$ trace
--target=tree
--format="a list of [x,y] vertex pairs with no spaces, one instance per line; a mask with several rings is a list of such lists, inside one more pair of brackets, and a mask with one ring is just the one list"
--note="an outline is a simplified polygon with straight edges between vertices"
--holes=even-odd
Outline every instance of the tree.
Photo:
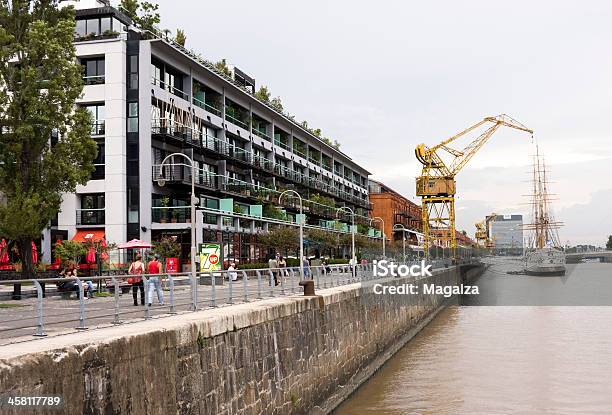
[[55,246],[55,256],[61,258],[62,262],[72,261],[77,264],[79,263],[82,257],[86,255],[87,251],[86,245],[80,242],[65,240]]
[[232,77],[232,74],[226,62],[226,59],[221,59],[221,60],[215,63],[214,65],[217,70],[222,73],[226,76],[230,78]]
[[82,95],[83,85],[81,75],[82,67],[77,63],[73,41],[75,26],[75,13],[72,7],[58,8],[56,0],[13,0],[10,7],[7,1],[0,2],[0,91],[0,192],[5,196],[0,205],[0,234],[16,241],[22,256],[24,279],[32,273],[31,241],[40,237],[42,231],[56,215],[60,208],[63,193],[73,193],[78,184],[85,184],[94,168],[97,145],[91,138],[91,117],[85,109],[76,107],[74,102]]
[[181,29],[177,29],[175,39],[176,43],[183,47],[185,46],[186,41],[186,37],[185,32]]
[[255,94],[255,97],[260,100],[265,102],[269,102],[270,98],[270,93],[267,87],[262,85],[257,91]]
[[285,110],[284,109],[281,98],[277,96],[270,101],[270,105],[279,112],[281,113]]
[[137,0],[121,0],[119,8],[123,13],[130,17],[137,26],[144,30],[148,30],[155,33],[155,26],[160,23],[160,15],[158,11],[158,4],[147,2],[146,1],[141,3]]
[[178,258],[180,253],[180,244],[176,241],[176,237],[162,237],[159,241],[154,243],[152,248],[153,253],[159,255],[162,263],[166,262],[164,260],[168,258]]
[[326,231],[319,229],[309,229],[307,232],[306,237],[309,241],[318,247],[320,251],[325,251],[334,247],[337,246],[337,238],[335,234],[331,232]]
[[606,249],[612,249],[612,235],[610,235],[607,242],[606,247]]
[[290,249],[296,248],[299,244],[299,233],[297,228],[293,227],[279,227],[271,230],[267,233],[260,235],[258,238],[259,243],[264,247],[269,249],[273,249],[279,252],[284,252]]

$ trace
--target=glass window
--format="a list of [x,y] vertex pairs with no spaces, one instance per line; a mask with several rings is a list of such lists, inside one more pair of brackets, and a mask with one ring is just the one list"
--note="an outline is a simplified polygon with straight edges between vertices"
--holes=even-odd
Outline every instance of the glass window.
[[134,102],[135,103],[129,103],[128,117],[137,117],[138,115],[138,103]]
[[138,118],[130,118],[129,117],[128,122],[127,132],[138,132]]
[[130,58],[130,73],[137,73],[138,69],[138,56],[136,55],[131,55]]
[[82,196],[81,201],[81,209],[101,209],[105,208],[105,197],[104,193],[98,193],[94,194],[87,194]]
[[102,17],[100,21],[100,33],[103,34],[106,32],[110,32],[111,30],[111,18],[109,17]]
[[115,18],[113,18],[112,21],[112,30],[120,33],[125,31],[125,25]]
[[77,36],[82,37],[86,35],[87,34],[86,27],[86,21],[84,20],[77,20],[76,22],[76,26],[75,31]]
[[88,19],[87,22],[87,34],[91,34],[98,35],[100,34],[99,25],[99,19]]

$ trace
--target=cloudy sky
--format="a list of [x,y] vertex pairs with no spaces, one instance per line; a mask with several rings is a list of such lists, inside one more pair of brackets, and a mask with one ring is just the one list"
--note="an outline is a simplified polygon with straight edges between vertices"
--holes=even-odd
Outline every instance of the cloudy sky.
[[[187,45],[212,60],[225,58],[256,78],[258,85],[267,85],[274,96],[280,96],[287,110],[342,144],[342,150],[371,171],[374,176],[414,201],[414,178],[419,170],[412,151],[417,143],[435,144],[487,116],[507,113],[535,131],[535,137],[549,164],[552,191],[556,194],[555,215],[566,224],[560,234],[562,242],[602,244],[612,232],[612,124],[608,122],[612,109],[612,54],[610,50],[612,1],[526,1],[500,2],[484,1],[409,1],[317,0],[301,1],[272,0],[244,1],[159,0],[163,28],[183,28],[187,34]],[[506,129],[499,131],[458,176],[458,226],[473,235],[475,221],[489,213],[528,213],[522,195],[529,191],[528,174],[533,145],[530,135]]]

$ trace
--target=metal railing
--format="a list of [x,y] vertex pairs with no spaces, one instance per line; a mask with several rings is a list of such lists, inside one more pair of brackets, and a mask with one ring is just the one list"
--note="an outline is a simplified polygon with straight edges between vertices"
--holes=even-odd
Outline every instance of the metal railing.
[[93,122],[91,126],[91,135],[95,136],[104,135],[105,133],[105,121],[103,120],[98,120],[94,122]]
[[105,208],[98,208],[96,209],[76,209],[76,226],[88,225],[105,225]]
[[193,104],[211,113],[220,117],[222,113],[220,109],[210,104],[200,100],[194,97],[193,100]]
[[85,85],[93,85],[104,84],[105,82],[105,75],[96,75],[94,76],[83,76],[82,78],[83,80]]
[[[128,284],[127,280],[134,275],[122,275],[95,277],[77,277],[0,281],[0,286],[20,285],[30,288],[21,290],[22,298],[7,302],[13,306],[0,309],[0,344],[9,344],[44,336],[109,326],[171,316],[178,313],[185,313],[276,297],[297,295],[302,293],[300,267],[283,268],[204,272],[193,275],[189,273],[140,275],[143,284]],[[305,267],[305,280],[313,280],[316,290],[380,279],[374,276],[372,264],[352,266],[344,265],[313,266]],[[450,260],[429,262],[433,269],[450,266]],[[412,261],[406,265],[417,264],[421,261]],[[78,307],[74,307],[74,297],[78,302]]]

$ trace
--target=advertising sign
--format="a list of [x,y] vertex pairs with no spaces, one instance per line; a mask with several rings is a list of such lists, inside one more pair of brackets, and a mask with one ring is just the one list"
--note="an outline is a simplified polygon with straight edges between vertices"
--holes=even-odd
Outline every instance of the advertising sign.
[[166,273],[178,273],[178,258],[166,258]]
[[203,243],[199,245],[200,268],[200,272],[208,272],[217,271],[221,269],[221,248],[219,243]]

